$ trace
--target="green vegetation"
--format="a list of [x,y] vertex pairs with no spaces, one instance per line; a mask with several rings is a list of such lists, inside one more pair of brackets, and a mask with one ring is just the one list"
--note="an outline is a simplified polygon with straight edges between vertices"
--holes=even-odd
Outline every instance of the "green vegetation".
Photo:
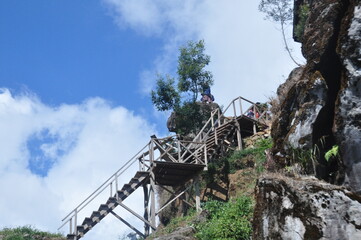
[[307,18],[308,18],[310,12],[309,5],[307,4],[302,4],[299,9],[298,12],[299,20],[296,26],[295,27],[295,35],[298,39],[302,41],[304,30]]
[[243,196],[232,201],[227,202],[213,201],[206,202],[203,209],[207,210],[210,215],[209,220],[196,226],[197,232],[196,237],[201,240],[219,239],[228,240],[242,240],[251,239],[252,228],[251,225],[251,221],[253,210],[253,204],[251,198]]
[[242,161],[245,157],[249,157],[253,158],[251,159],[255,164],[257,172],[261,173],[264,169],[263,164],[265,163],[266,159],[265,150],[271,148],[273,143],[271,138],[267,138],[269,139],[261,139],[256,142],[254,148],[249,148],[239,151],[235,151],[228,159],[228,160],[230,164],[230,172],[232,173],[239,169],[245,168],[246,167],[250,165],[244,165],[248,162]]
[[173,78],[167,75],[166,77],[159,75],[156,84],[156,89],[151,91],[151,96],[153,104],[159,111],[166,111],[171,110],[176,114],[175,133],[182,134],[195,133],[199,131],[203,124],[204,120],[209,118],[211,112],[200,113],[201,109],[199,105],[196,102],[199,95],[208,88],[213,85],[213,79],[212,74],[204,69],[210,62],[210,57],[204,53],[205,49],[203,39],[198,42],[188,42],[187,46],[181,47],[178,62],[177,81]]
[[271,148],[273,143],[271,138],[266,139],[260,139],[255,143],[255,147],[251,148],[247,148],[243,150],[238,150],[233,152],[227,156],[216,161],[212,162],[208,164],[208,171],[204,173],[203,177],[207,184],[214,182],[218,180],[226,180],[229,173],[234,173],[238,170],[243,169],[249,167],[255,167],[257,173],[263,172],[264,168],[264,164],[266,160],[265,150]]
[[4,229],[0,231],[0,239],[5,240],[49,240],[53,239],[60,240],[65,240],[65,238],[60,234],[54,234],[46,232],[40,231],[30,226],[23,226],[25,227],[9,228],[4,228]]
[[[272,147],[272,138],[260,139],[253,144],[255,146],[239,151],[234,151],[227,156],[211,163],[208,166],[208,170],[203,176],[201,183],[205,189],[207,184],[215,183],[219,184],[231,181],[227,177],[233,178],[233,184],[237,184],[237,189],[229,195],[231,199],[227,202],[213,200],[209,200],[202,203],[202,209],[208,214],[202,214],[206,219],[201,221],[194,210],[190,211],[185,216],[172,218],[167,225],[157,230],[157,232],[147,239],[153,239],[158,236],[162,236],[173,232],[179,227],[191,226],[195,228],[196,232],[195,237],[200,240],[244,240],[251,239],[252,231],[251,219],[252,219],[254,203],[252,197],[255,180],[263,170],[263,166],[266,160],[265,150]],[[243,170],[232,176],[228,174],[233,173],[239,170]],[[207,199],[212,199],[212,196],[207,196]]]
[[326,152],[324,158],[325,156],[326,161],[329,161],[331,157],[338,157],[339,151],[339,147],[336,145],[334,145],[331,149]]

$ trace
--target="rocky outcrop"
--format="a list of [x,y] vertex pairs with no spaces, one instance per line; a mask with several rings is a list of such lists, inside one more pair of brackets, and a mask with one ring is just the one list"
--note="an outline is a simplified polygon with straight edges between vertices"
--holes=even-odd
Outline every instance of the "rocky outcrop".
[[346,171],[346,178],[345,183],[351,187],[356,192],[361,193],[361,108],[361,3],[349,9],[349,19],[345,19],[345,22],[348,22],[349,27],[343,30],[344,35],[340,40],[340,50],[341,60],[344,68],[341,80],[341,85],[337,100],[334,131],[337,143],[339,144]]
[[[292,152],[296,149],[307,151],[317,149],[315,168],[317,177],[333,183],[348,185],[352,191],[361,193],[361,162],[361,39],[361,2],[356,0],[338,0],[308,1],[302,0],[297,2],[309,4],[310,11],[305,25],[302,40],[302,53],[307,60],[307,64],[291,73],[285,84],[279,88],[278,92],[280,100],[280,113],[274,122],[272,128],[272,136],[275,142],[272,153],[279,167],[283,167],[290,164]],[[339,157],[327,161],[323,155],[335,145],[339,146]]]
[[156,240],[195,240],[197,239],[193,236],[195,233],[195,229],[192,227],[182,227],[178,228],[173,232],[167,235],[161,236],[153,239]]
[[258,180],[255,192],[257,203],[255,209],[253,225],[254,234],[253,240],[274,239],[287,239],[292,240],[335,239],[340,240],[361,239],[361,197],[339,186],[333,185],[310,178],[293,179],[278,175],[267,175]]

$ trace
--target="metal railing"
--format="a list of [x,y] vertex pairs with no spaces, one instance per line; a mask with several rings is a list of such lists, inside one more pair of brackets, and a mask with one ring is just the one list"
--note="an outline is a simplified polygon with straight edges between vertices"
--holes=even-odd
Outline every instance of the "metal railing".
[[[115,193],[119,190],[118,178],[127,170],[134,164],[139,160],[139,171],[146,171],[150,168],[144,161],[140,160],[139,156],[142,156],[142,152],[148,147],[149,147],[149,143],[145,146],[112,175],[82,202],[76,207],[67,215],[62,219],[63,224],[57,229],[59,230],[69,223],[69,233],[72,234],[77,235],[77,220],[79,212],[82,210],[91,202],[107,189],[110,191],[110,196],[113,196],[113,188]],[[74,226],[74,231],[73,229]]]
[[[91,202],[107,189],[110,191],[110,196],[116,195],[119,188],[119,177],[132,166],[137,162],[139,163],[139,171],[150,172],[154,161],[169,161],[179,163],[204,164],[207,168],[207,149],[205,141],[211,132],[229,121],[233,120],[242,115],[246,117],[242,104],[244,101],[250,105],[247,110],[252,109],[254,113],[259,113],[259,117],[252,118],[254,122],[259,122],[267,120],[267,114],[261,111],[255,103],[241,97],[238,97],[233,100],[225,109],[221,114],[220,108],[213,110],[210,117],[203,127],[192,141],[187,141],[179,140],[177,135],[164,138],[158,138],[152,137],[149,142],[119,169],[82,202],[67,215],[62,220],[63,224],[57,229],[59,230],[69,223],[69,233],[72,234],[77,235],[77,220],[79,212],[83,210]],[[230,118],[225,115],[230,113]]]
[[[200,154],[206,151],[204,143],[179,140],[176,135],[164,138],[153,138],[136,154],[102,184],[72,211],[62,219],[63,224],[57,229],[59,230],[69,223],[69,234],[77,235],[77,221],[79,212],[81,211],[102,193],[107,189],[109,189],[111,198],[119,189],[119,184],[118,180],[121,175],[137,162],[139,163],[139,171],[149,172],[154,161],[170,161],[178,163],[203,164],[207,165],[206,154]],[[190,143],[197,148],[190,148]]]
[[[261,123],[265,125],[269,125],[270,115],[267,110],[268,109],[264,110],[259,107],[261,105],[255,103],[240,96],[231,101],[229,105],[222,111],[218,108],[212,111],[211,116],[193,140],[193,142],[204,142],[211,132],[215,130],[216,127],[219,127],[226,123],[235,119],[240,116],[248,118],[256,123]],[[247,113],[252,109],[253,113],[253,117],[247,116]],[[245,106],[247,103],[249,107],[245,108]],[[246,111],[242,110],[246,108]]]

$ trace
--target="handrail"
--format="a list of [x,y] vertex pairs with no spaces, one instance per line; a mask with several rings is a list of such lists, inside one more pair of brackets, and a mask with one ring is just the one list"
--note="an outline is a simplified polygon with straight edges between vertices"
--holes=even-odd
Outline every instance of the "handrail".
[[[205,140],[216,126],[221,126],[222,124],[221,122],[222,118],[226,118],[225,114],[229,111],[232,105],[233,109],[233,114],[231,114],[231,118],[235,118],[238,116],[246,115],[244,114],[247,112],[243,112],[242,100],[243,101],[248,103],[252,105],[246,110],[248,111],[249,109],[253,109],[254,113],[258,112],[260,117],[256,118],[257,117],[251,118],[256,122],[260,122],[260,120],[264,120],[267,121],[267,116],[266,112],[261,113],[260,109],[257,106],[257,104],[251,101],[240,96],[238,97],[233,99],[225,109],[220,114],[220,109],[218,108],[212,111],[211,115],[207,121],[199,132],[193,140],[193,142],[199,141],[201,142]],[[239,101],[239,114],[237,114],[236,102]],[[207,132],[205,132],[205,130],[208,126],[209,128]],[[216,121],[214,121],[214,117],[217,117]],[[203,137],[202,136],[201,138],[202,134],[204,134]],[[209,124],[211,124],[210,128]]]
[[[195,160],[191,162],[206,164],[206,160],[202,162],[199,156],[194,155],[194,153],[189,156],[183,161],[183,154],[188,153],[186,152],[193,153],[189,148],[189,144],[202,145],[203,148],[204,142],[183,141],[178,139],[177,135],[171,136],[163,138],[153,138],[139,151],[129,160],[120,168],[105,181],[93,192],[67,215],[62,220],[63,224],[58,228],[58,230],[65,226],[68,222],[70,225],[70,233],[77,234],[77,216],[81,210],[82,210],[91,202],[102,193],[109,187],[111,187],[111,197],[112,195],[113,183],[115,183],[117,193],[118,189],[118,178],[135,163],[140,160],[139,170],[144,171],[145,168],[148,172],[153,163],[152,162],[164,159],[166,155],[172,159],[176,162],[184,162],[193,157]],[[182,147],[177,149],[178,153],[178,159],[175,159],[170,152],[171,150],[175,150],[175,147],[170,144],[175,144]],[[153,154],[155,150],[159,150],[160,154],[156,160]],[[145,157],[149,155],[151,157],[148,161]],[[149,161],[151,162],[149,167],[145,162]],[[74,225],[74,230],[72,230]]]
[[[59,230],[69,222],[70,222],[73,217],[76,219],[77,214],[83,209],[100,194],[109,186],[111,186],[112,183],[116,182],[118,177],[131,166],[138,160],[137,156],[148,147],[150,142],[149,142],[129,160],[113,174],[105,181],[92,193],[76,207],[67,215],[62,220],[62,222],[65,222],[57,229]],[[74,220],[75,232],[76,230],[77,222],[75,221]],[[118,173],[121,172],[120,174]]]
[[[63,224],[57,229],[59,230],[68,223],[70,227],[70,233],[77,234],[77,217],[79,213],[83,209],[106,189],[110,186],[110,192],[112,197],[113,183],[115,183],[116,194],[118,190],[118,178],[136,162],[139,161],[139,167],[140,171],[149,171],[154,161],[163,160],[167,160],[163,157],[168,156],[173,161],[183,163],[197,163],[205,164],[207,169],[207,147],[205,141],[211,132],[214,131],[217,135],[216,127],[222,126],[222,119],[228,118],[224,115],[230,110],[232,105],[233,112],[231,119],[235,119],[239,116],[246,115],[243,113],[242,102],[243,101],[252,105],[246,110],[253,109],[254,113],[259,113],[259,118],[253,117],[255,124],[261,120],[268,121],[266,112],[261,113],[256,104],[251,101],[239,96],[231,101],[222,113],[219,108],[212,111],[210,117],[196,136],[190,141],[179,140],[178,135],[169,136],[164,138],[151,137],[151,140],[128,161],[104,182],[92,193],[68,214],[62,220]],[[159,156],[155,160],[154,151],[159,150]],[[239,114],[237,114],[236,102],[239,101]],[[150,162],[149,166],[144,162]],[[74,224],[74,232],[71,230]],[[177,153],[178,159],[174,158]],[[149,159],[144,158],[149,155]]]

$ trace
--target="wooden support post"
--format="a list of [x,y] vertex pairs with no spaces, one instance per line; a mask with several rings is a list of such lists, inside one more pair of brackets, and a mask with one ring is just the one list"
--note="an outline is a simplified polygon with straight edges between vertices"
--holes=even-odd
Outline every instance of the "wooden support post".
[[[149,196],[147,183],[143,185],[144,199],[144,219],[147,221],[149,221],[149,211],[148,207],[149,203]],[[145,223],[144,228],[144,234],[145,236],[149,236],[150,233],[149,230],[150,227],[149,224]]]
[[237,134],[238,150],[242,150],[243,149],[242,142],[241,130],[240,125],[239,123],[236,124]]
[[[150,196],[151,200],[150,213],[150,218],[151,225],[156,226],[156,219],[155,202],[155,176],[153,170],[151,170],[150,175]],[[153,228],[152,231],[153,232],[154,232]]]
[[197,212],[200,212],[202,210],[200,206],[200,195],[199,180],[199,175],[196,175],[194,179],[195,192],[196,198],[196,208]]
[[204,159],[205,169],[203,170],[208,170],[208,164],[207,151],[207,147],[205,143],[204,146]]

